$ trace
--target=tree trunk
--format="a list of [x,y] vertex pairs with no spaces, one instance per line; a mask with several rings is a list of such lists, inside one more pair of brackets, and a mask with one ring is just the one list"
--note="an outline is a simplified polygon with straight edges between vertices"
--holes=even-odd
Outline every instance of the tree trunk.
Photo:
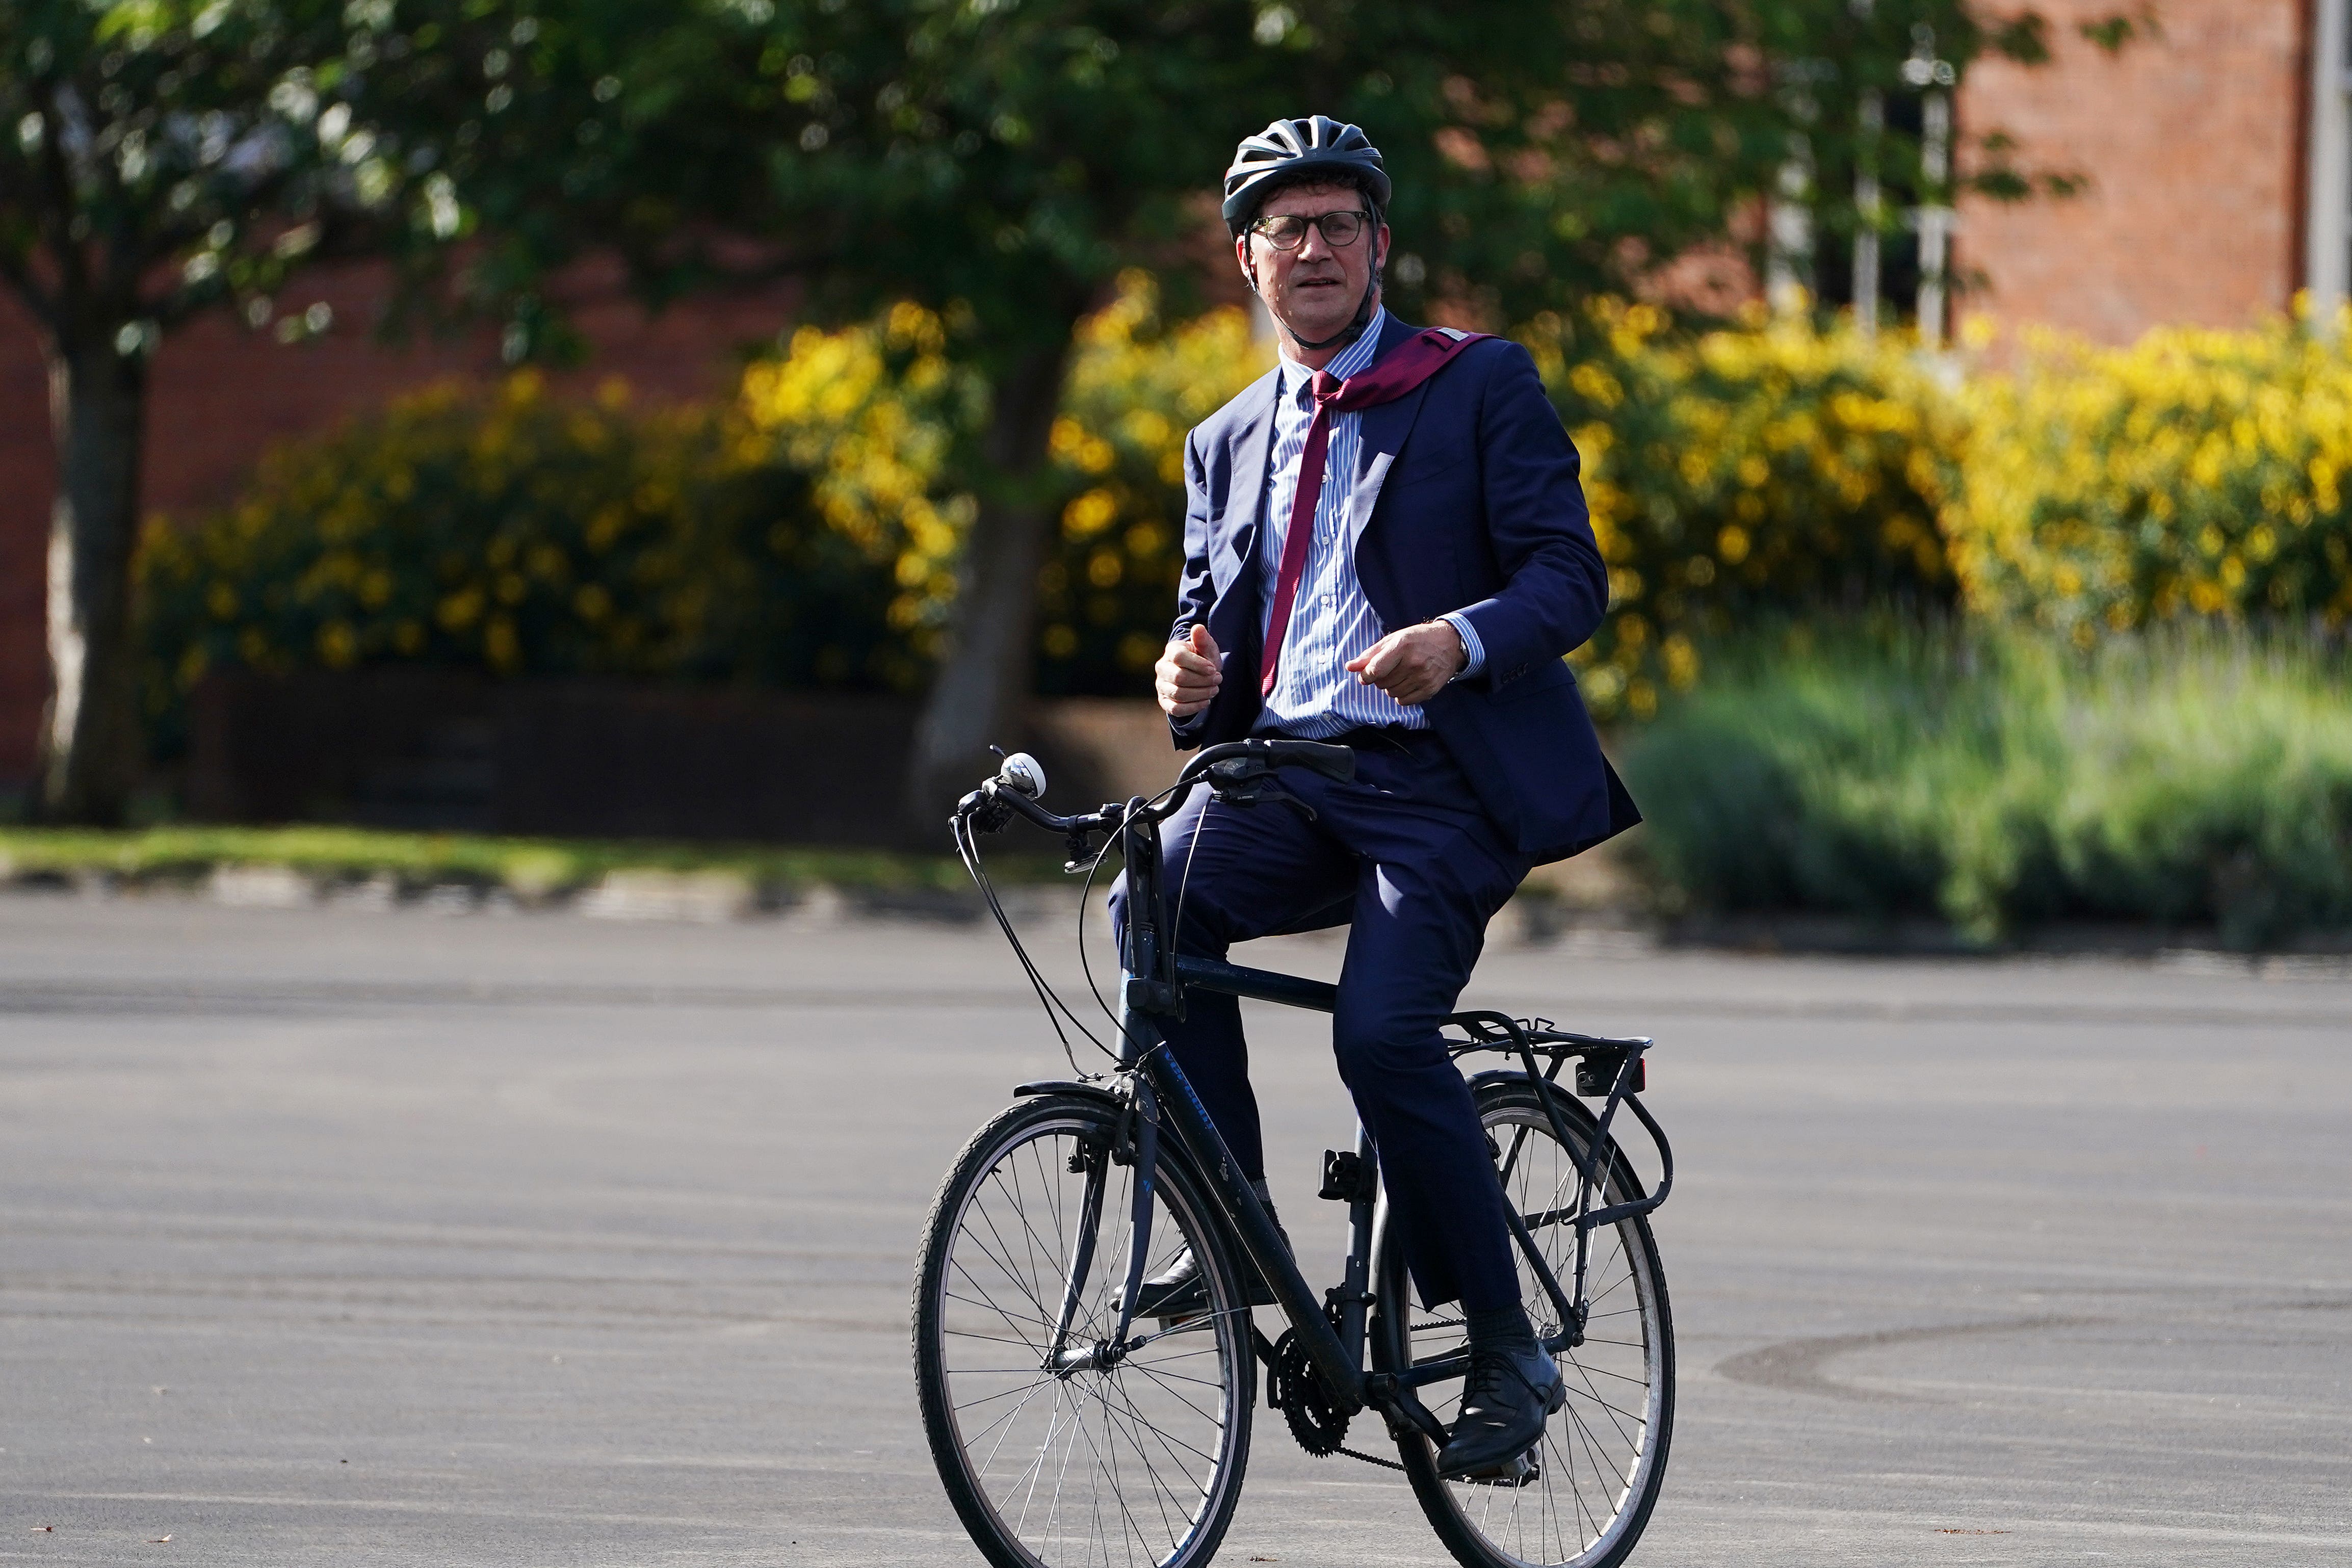
[[989,743],[1012,741],[1030,689],[1037,578],[1056,519],[1045,481],[1050,443],[1068,351],[1066,336],[1058,345],[1023,355],[995,386],[991,423],[982,447],[986,468],[979,509],[966,542],[940,668],[919,721],[906,798],[909,829],[925,844],[943,843],[943,826],[954,802],[990,771]]
[[44,821],[100,826],[121,823],[142,762],[130,618],[131,560],[136,536],[146,367],[143,353],[119,353],[110,333],[91,332],[83,342],[48,345],[50,403],[58,474],[48,550],[47,638],[52,688],[42,727],[37,814]]

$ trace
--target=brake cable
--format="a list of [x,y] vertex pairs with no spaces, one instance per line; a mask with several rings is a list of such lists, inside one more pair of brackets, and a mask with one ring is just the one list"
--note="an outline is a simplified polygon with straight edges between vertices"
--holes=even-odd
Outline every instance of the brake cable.
[[982,892],[983,900],[1008,942],[1045,1009],[1074,1073],[1080,1081],[1096,1082],[1101,1075],[1087,1073],[1077,1065],[1069,1038],[1055,1013],[1057,1009],[1101,1053],[1116,1061],[1118,1058],[1060,998],[1032,960],[1012,925],[984,868],[967,818],[961,813],[951,819],[951,835],[965,868]]

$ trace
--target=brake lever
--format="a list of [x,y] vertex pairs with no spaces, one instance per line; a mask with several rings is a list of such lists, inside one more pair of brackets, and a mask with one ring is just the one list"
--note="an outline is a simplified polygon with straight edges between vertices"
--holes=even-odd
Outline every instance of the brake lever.
[[982,788],[970,792],[958,804],[953,816],[967,823],[976,835],[994,834],[1008,826],[1013,814],[1013,808],[1000,798],[993,788],[985,784]]
[[1269,802],[1286,804],[1296,808],[1309,821],[1319,820],[1316,810],[1305,801],[1285,790],[1272,777],[1261,775],[1242,780],[1231,784],[1212,786],[1213,796],[1219,801],[1236,805],[1251,805]]
[[1225,759],[1211,765],[1206,773],[1213,798],[1231,805],[1246,805],[1270,801],[1286,803],[1300,811],[1308,821],[1318,820],[1315,809],[1279,785],[1277,768],[1265,757],[1247,755]]

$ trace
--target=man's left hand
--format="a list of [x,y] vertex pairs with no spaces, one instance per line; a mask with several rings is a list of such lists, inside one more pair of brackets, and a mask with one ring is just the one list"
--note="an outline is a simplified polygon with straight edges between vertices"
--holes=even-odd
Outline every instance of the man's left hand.
[[1357,674],[1360,682],[1382,689],[1402,705],[1419,705],[1437,694],[1468,662],[1462,640],[1452,624],[1433,622],[1403,629],[1383,637],[1365,654],[1347,662],[1346,668]]

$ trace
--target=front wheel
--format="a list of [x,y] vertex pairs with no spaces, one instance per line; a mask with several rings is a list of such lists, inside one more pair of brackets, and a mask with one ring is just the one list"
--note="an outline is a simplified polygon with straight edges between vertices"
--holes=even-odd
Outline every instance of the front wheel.
[[[1614,1568],[1627,1558],[1645,1526],[1663,1482],[1674,1412],[1675,1356],[1666,1288],[1646,1219],[1635,1215],[1591,1232],[1586,1290],[1590,1311],[1584,1342],[1557,1353],[1567,1393],[1517,1487],[1441,1479],[1433,1445],[1417,1433],[1400,1437],[1400,1455],[1418,1499],[1441,1540],[1466,1568]],[[1480,1085],[1475,1100],[1505,1191],[1565,1292],[1573,1292],[1575,1226],[1562,1215],[1577,1204],[1578,1165],[1594,1129],[1591,1114],[1566,1093],[1549,1089],[1576,1148],[1562,1148],[1534,1086],[1521,1079]],[[1380,1326],[1373,1338],[1389,1367],[1400,1368],[1461,1352],[1467,1341],[1457,1321],[1412,1310],[1400,1242],[1393,1240],[1383,1261]],[[1539,1338],[1559,1331],[1560,1314],[1517,1245],[1523,1305]],[[1622,1158],[1616,1159],[1595,1207],[1641,1197],[1639,1181]],[[1423,1388],[1424,1402],[1449,1428],[1458,1413],[1463,1385],[1458,1379]]]
[[[1236,1506],[1248,1445],[1254,1381],[1248,1311],[1220,1232],[1192,1173],[1162,1145],[1154,1187],[1148,1275],[1168,1268],[1187,1245],[1205,1267],[1209,1311],[1170,1331],[1151,1318],[1134,1322],[1129,1342],[1157,1335],[1130,1352],[1073,1367],[1068,1351],[1097,1346],[1115,1332],[1129,1254],[1134,1172],[1129,1150],[1115,1146],[1120,1109],[1088,1097],[1055,1095],[1022,1101],[975,1133],[945,1177],[927,1223],[913,1302],[915,1369],[927,1437],[948,1496],[975,1543],[996,1568],[1076,1568],[1116,1564],[1195,1568],[1213,1555]],[[1067,1320],[1060,1366],[1053,1364],[1057,1328]]]

